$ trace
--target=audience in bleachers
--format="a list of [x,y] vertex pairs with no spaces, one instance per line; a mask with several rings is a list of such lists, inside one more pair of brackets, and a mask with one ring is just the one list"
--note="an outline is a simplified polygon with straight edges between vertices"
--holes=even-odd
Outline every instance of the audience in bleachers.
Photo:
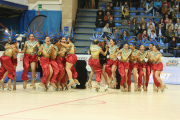
[[171,40],[174,35],[174,31],[172,30],[172,26],[170,25],[169,25],[167,30],[166,28],[165,35],[167,37],[167,41],[165,42],[169,42],[169,40]]
[[101,30],[104,32],[104,36],[107,36],[111,34],[111,29],[109,27],[109,23],[106,23],[105,27]]
[[102,11],[99,11],[97,16],[96,17],[96,23],[95,24],[97,28],[100,28],[104,26],[104,20],[103,22],[104,16],[102,15]]
[[164,7],[165,3],[169,9],[169,2],[168,4],[167,0],[164,0],[163,4],[162,2],[162,7]]
[[122,12],[122,19],[124,19],[128,20],[129,18],[129,10],[125,7],[123,11]]
[[163,29],[165,29],[165,23],[163,19],[164,18],[161,18],[158,23],[158,25],[161,24]]
[[145,29],[142,34],[140,34],[138,39],[141,40],[146,39],[144,40],[148,39],[147,31]]
[[175,32],[175,38],[176,36],[177,40],[176,39],[177,43],[180,43],[180,27],[178,27],[178,28]]
[[159,39],[162,39],[163,42],[166,42],[165,36],[165,32],[164,28],[163,28],[161,23],[160,22],[157,30],[156,28],[156,34]]
[[164,16],[170,9],[167,4],[164,4],[163,8],[162,6],[162,11],[161,11]]
[[146,20],[145,22],[144,18],[141,18],[139,24],[139,25],[141,28],[143,24],[146,24]]
[[110,11],[109,13],[108,11],[104,17],[104,22],[106,22],[112,17],[113,19],[113,15],[110,15]]
[[137,34],[136,29],[137,31],[138,26],[136,17],[135,19],[134,17],[130,25],[130,32],[132,32],[136,34]]
[[177,19],[177,23],[175,25],[175,29],[177,32],[178,28],[179,26],[180,28],[180,19]]
[[180,4],[179,0],[175,0],[175,4],[174,2],[176,8],[180,9],[179,8],[179,2]]
[[176,38],[174,37],[172,37],[171,41],[169,43],[169,53],[173,54],[174,57],[177,57],[175,56],[180,57],[180,53],[179,46],[177,46]]
[[129,11],[129,7],[128,2],[124,2],[126,3],[122,6],[122,10],[124,10],[125,6]]
[[169,5],[170,8],[173,8],[173,5],[175,8],[175,1],[174,0],[170,0]]
[[180,18],[180,14],[177,7],[176,7],[174,11],[172,13],[172,18],[173,22],[176,22],[177,18]]
[[99,11],[101,11],[103,16],[104,16],[104,12],[102,8],[103,7],[99,7],[98,11],[97,12],[97,16],[99,13]]
[[154,29],[152,30],[151,31],[151,32],[149,36],[150,41],[151,40],[155,40],[157,37],[157,36]]
[[150,36],[152,31],[153,30],[154,30],[152,23],[150,26],[149,24],[149,27],[147,31],[147,35]]
[[128,38],[129,36],[129,34],[127,30],[123,30],[122,34],[120,35],[120,39],[124,40]]
[[108,11],[109,13],[110,11],[110,15],[113,15],[113,11],[112,11],[110,6],[106,6],[105,13],[106,15]]
[[158,12],[158,14],[161,13],[162,2],[160,0],[156,0],[154,3],[154,7],[156,12]]
[[166,25],[166,29],[168,29],[168,26],[171,26],[171,29],[174,30],[174,26],[171,19],[170,19],[168,23]]
[[146,0],[144,3],[143,7],[146,9],[145,13],[149,13],[153,8],[154,4],[153,5],[153,0]]
[[110,29],[115,30],[116,29],[115,24],[115,22],[114,22],[112,17],[111,17],[108,22],[109,24],[109,28],[112,28]]
[[169,21],[168,14],[165,14],[164,22],[166,25]]
[[155,29],[155,23],[151,21],[153,20],[151,19],[149,19],[149,22],[147,24],[147,28],[151,27],[149,26],[152,25],[152,28]]
[[146,25],[144,24],[140,25],[142,26],[139,25],[137,29],[138,31],[137,37],[138,36],[143,33],[144,30],[146,30]]

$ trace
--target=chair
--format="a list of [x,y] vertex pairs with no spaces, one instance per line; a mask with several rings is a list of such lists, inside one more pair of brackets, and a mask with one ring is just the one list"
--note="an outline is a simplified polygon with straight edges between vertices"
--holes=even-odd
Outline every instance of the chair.
[[106,3],[101,3],[100,6],[103,7],[101,6],[106,7]]
[[116,21],[120,21],[120,18],[116,17],[113,19]]
[[145,15],[143,14],[145,13],[140,13],[141,16]]
[[120,7],[114,7],[114,10],[120,10]]
[[130,7],[130,10],[136,10],[136,8],[134,7]]
[[166,46],[169,46],[169,43],[166,43]]
[[121,28],[121,32],[123,32],[125,30],[128,32],[128,29],[122,29]]
[[149,16],[153,16],[153,14],[151,13],[146,14]]
[[130,13],[130,15],[136,15],[136,13]]
[[115,23],[116,28],[117,27],[122,25],[119,23]]
[[142,18],[138,18],[138,21],[142,20],[140,19]]
[[98,32],[102,32],[102,28],[96,28],[95,31]]
[[159,22],[159,20],[161,19],[157,18],[156,17],[155,22]]
[[101,6],[104,11],[105,9],[105,7]]
[[180,43],[176,43],[178,48],[179,48],[180,44]]
[[139,10],[144,11],[144,8],[140,8],[136,9]]
[[120,12],[115,12],[114,15],[120,15]]
[[147,18],[146,21],[149,21],[150,18]]

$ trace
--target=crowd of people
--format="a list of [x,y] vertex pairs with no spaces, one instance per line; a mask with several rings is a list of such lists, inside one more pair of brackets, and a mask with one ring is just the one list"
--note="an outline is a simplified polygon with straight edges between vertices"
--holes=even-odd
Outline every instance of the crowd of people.
[[[155,16],[161,16],[163,17],[159,19],[159,22],[155,22],[153,19],[149,18],[148,17],[148,21],[143,18],[142,16],[139,22],[137,18],[130,18],[129,15],[129,7],[130,9],[128,2],[124,2],[124,5],[121,6],[122,10],[122,14],[121,23],[125,25],[129,26],[129,30],[126,30],[127,33],[130,34],[130,32],[134,35],[140,40],[144,39],[149,39],[151,40],[156,39],[157,41],[165,44],[168,43],[168,52],[173,54],[174,57],[178,57],[180,56],[179,51],[180,46],[176,43],[180,43],[180,16],[179,1],[177,0],[144,0],[146,1],[142,1],[142,6],[145,10],[145,14],[152,12],[153,8],[155,11]],[[97,10],[97,15],[95,24],[97,28],[101,28],[104,33],[104,37],[106,37],[115,31],[117,32],[120,30],[115,26],[114,15],[113,17],[114,10],[113,12],[114,8],[113,3],[110,2],[106,7],[105,11],[103,11],[102,7],[99,7],[98,12]],[[121,37],[124,34],[122,33]]]

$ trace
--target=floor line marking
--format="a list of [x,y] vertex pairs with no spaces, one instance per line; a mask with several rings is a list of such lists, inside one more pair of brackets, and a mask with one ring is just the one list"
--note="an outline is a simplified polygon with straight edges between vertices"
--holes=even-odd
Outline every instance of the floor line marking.
[[102,96],[110,94],[113,94],[115,92],[110,92],[112,93],[103,94],[99,95],[86,98],[79,99],[71,101],[59,103],[45,106],[40,107],[31,109],[29,109],[21,111],[14,112],[6,114],[0,115],[0,117],[1,117],[14,114],[25,112],[39,109],[50,107],[57,105],[69,103],[79,101],[88,99]]

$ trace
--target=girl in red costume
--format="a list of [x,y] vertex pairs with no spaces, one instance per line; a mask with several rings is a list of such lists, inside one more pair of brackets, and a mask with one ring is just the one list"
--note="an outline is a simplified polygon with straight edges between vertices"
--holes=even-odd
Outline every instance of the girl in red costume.
[[78,75],[74,66],[77,60],[77,56],[75,54],[75,47],[73,43],[74,39],[73,36],[74,38],[73,32],[73,28],[72,30],[71,37],[67,37],[69,38],[67,40],[68,44],[64,43],[61,42],[61,45],[65,47],[66,47],[67,51],[66,64],[66,71],[69,79],[69,83],[68,86],[71,86],[76,87],[76,81],[73,79],[76,79]]
[[24,47],[23,51],[20,53],[24,53],[23,64],[23,68],[24,68],[21,79],[23,80],[23,88],[26,89],[28,77],[28,73],[29,67],[31,64],[32,75],[32,79],[31,83],[34,90],[36,89],[35,80],[35,71],[36,63],[38,60],[37,55],[35,51],[37,47],[39,48],[40,46],[38,42],[34,40],[38,35],[39,33],[37,31],[36,32],[34,27],[33,29],[27,28],[27,31],[24,31],[25,36],[29,37],[29,41],[26,41]]
[[[103,56],[106,56],[108,50],[107,48],[105,54],[102,49],[99,45],[99,41],[101,38],[103,34],[99,35],[94,33],[93,38],[91,36],[90,39],[93,40],[93,45],[90,46],[91,55],[91,59],[90,57],[88,62],[90,66],[92,71],[91,72],[89,76],[89,79],[87,83],[87,85],[90,89],[92,87],[91,83],[92,77],[95,71],[96,76],[95,80],[96,80],[95,90],[98,92],[100,88],[101,77],[102,71],[100,62],[99,57],[100,52]],[[109,90],[108,89],[108,85],[105,86],[105,91]]]
[[[59,47],[59,53],[57,54],[56,61],[58,65],[59,68],[62,68],[58,70],[60,71],[59,72],[57,78],[57,86],[58,90],[63,90],[65,85],[66,88],[64,89],[68,90],[67,84],[66,84],[65,80],[66,76],[65,69],[66,59],[65,59],[67,48],[61,45]],[[57,33],[56,37],[60,39],[61,39],[61,43],[59,44],[64,43],[64,44],[66,43],[66,39],[67,35],[65,32],[61,32],[63,33],[61,34],[57,32]]]
[[[16,90],[16,72],[17,60],[17,56],[19,51],[18,48],[17,43],[16,46],[16,50],[18,52],[16,52],[14,56],[13,54],[13,58],[12,56],[11,60],[14,66],[15,70],[15,75],[13,79],[13,90]],[[5,49],[8,49],[14,47],[14,46],[10,44],[12,43],[7,43],[5,46]],[[10,89],[8,85],[10,81],[9,80],[6,86],[7,90],[11,90],[11,87]],[[4,75],[5,77],[6,78],[8,74],[8,70]],[[17,42],[17,41],[16,40],[16,42]]]
[[11,60],[16,58],[16,54],[18,53],[17,46],[16,48],[17,44],[16,38],[20,35],[16,35],[16,31],[11,30],[11,32],[9,33],[5,33],[4,32],[5,36],[3,36],[3,39],[8,41],[10,38],[10,44],[12,44],[8,47],[6,46],[7,49],[5,51],[3,57],[2,55],[0,59],[1,61],[0,76],[0,85],[3,90],[4,88],[4,80],[6,77],[5,73],[8,71],[8,75],[9,81],[7,86],[8,90],[11,90],[11,80],[13,80],[15,76],[15,70],[14,66],[12,62],[13,61]]
[[150,52],[148,52],[148,56],[149,54],[153,59],[154,60],[153,65],[154,63],[153,68],[154,68],[153,75],[153,79],[157,79],[160,83],[161,84],[155,84],[157,88],[157,92],[159,89],[163,92],[166,87],[166,86],[163,82],[160,77],[161,72],[163,69],[163,65],[161,61],[162,54],[159,52],[160,46],[158,45],[154,45],[153,49],[154,53],[153,54]]
[[40,84],[39,85],[38,89],[40,89],[41,87],[42,91],[46,91],[50,88],[48,88],[48,83],[53,73],[53,71],[50,60],[51,54],[54,49],[54,48],[53,44],[50,44],[50,39],[53,39],[53,35],[52,32],[50,32],[46,31],[44,34],[42,31],[41,36],[40,38],[45,40],[45,43],[44,44],[40,46],[38,53],[38,55],[41,55],[40,60],[40,64],[42,68],[43,74],[43,76]]
[[[144,40],[138,40],[139,53],[138,64],[139,62],[138,69],[138,75],[139,73],[138,82],[138,87],[137,91],[141,91],[142,90],[141,86],[143,85],[144,92],[145,91],[147,91],[146,86],[146,64],[145,59],[147,55],[147,51],[145,51],[144,42]],[[143,84],[142,81],[142,77],[143,79]],[[134,85],[137,86],[137,84]]]
[[123,93],[125,91],[126,92],[128,91],[128,87],[127,82],[128,77],[129,61],[129,57],[132,53],[132,50],[130,49],[128,49],[130,42],[131,44],[134,40],[133,39],[134,36],[120,40],[120,43],[124,44],[122,49],[120,50],[119,51],[121,58],[118,65],[118,70],[121,76],[121,79],[120,88]]
[[[116,69],[118,64],[117,53],[119,53],[119,49],[116,45],[116,42],[118,38],[118,34],[117,36],[116,32],[114,36],[111,36],[110,43],[109,47],[108,45],[109,49],[109,58],[107,60],[107,64],[105,70],[105,71],[108,75],[108,76],[110,79],[110,84],[111,86],[111,82],[114,89],[116,86]],[[113,80],[113,84],[112,82]]]

